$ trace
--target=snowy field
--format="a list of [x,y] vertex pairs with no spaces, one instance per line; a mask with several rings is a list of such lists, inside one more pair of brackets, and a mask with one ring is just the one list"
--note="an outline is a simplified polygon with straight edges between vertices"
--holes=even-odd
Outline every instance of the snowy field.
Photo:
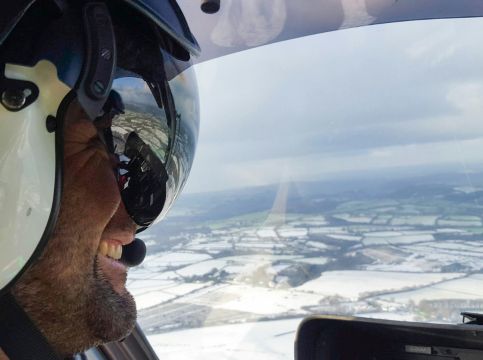
[[467,277],[446,281],[420,289],[399,293],[397,296],[391,295],[380,296],[381,299],[388,300],[399,303],[406,303],[413,302],[417,304],[423,300],[438,300],[453,299],[451,300],[461,299],[478,300],[483,299],[483,274],[475,274]]
[[293,360],[293,355],[296,330],[302,319],[298,319],[258,322],[233,325],[216,326],[205,328],[176,331],[158,335],[153,335],[148,337],[159,358],[165,360],[177,360],[181,359],[200,360],[218,359],[229,360],[246,360],[250,359],[263,360]]
[[[140,322],[161,359],[292,359],[295,331],[302,317],[314,314],[339,314],[407,321],[460,322],[460,311],[478,311],[483,309],[483,227],[480,215],[470,215],[472,210],[464,210],[461,216],[453,209],[451,214],[438,215],[426,198],[423,205],[387,200],[343,204],[329,214],[287,214],[280,216],[259,213],[217,222],[212,228],[204,223],[199,228],[173,235],[169,240],[170,245],[152,252],[142,265],[130,271],[128,287],[136,298]],[[148,249],[157,245],[155,237],[149,236]]]
[[425,286],[461,276],[461,274],[441,273],[416,273],[394,272],[356,271],[337,271],[324,273],[318,278],[308,282],[296,288],[297,290],[313,294],[318,294],[325,297],[336,295],[353,300],[357,300],[363,296],[368,296],[375,293],[401,291],[402,289],[417,288]]

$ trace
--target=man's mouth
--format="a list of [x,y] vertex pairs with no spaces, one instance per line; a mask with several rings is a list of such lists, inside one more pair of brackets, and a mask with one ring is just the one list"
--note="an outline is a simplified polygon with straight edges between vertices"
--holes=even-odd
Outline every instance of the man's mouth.
[[119,261],[122,254],[122,245],[116,242],[107,241],[101,240],[98,248],[97,259],[100,270],[110,283],[115,291],[120,294],[126,291],[125,288],[127,269],[125,265]]
[[122,254],[122,245],[120,244],[116,244],[114,243],[101,240],[98,249],[98,254],[108,257],[115,260],[119,260],[121,258]]

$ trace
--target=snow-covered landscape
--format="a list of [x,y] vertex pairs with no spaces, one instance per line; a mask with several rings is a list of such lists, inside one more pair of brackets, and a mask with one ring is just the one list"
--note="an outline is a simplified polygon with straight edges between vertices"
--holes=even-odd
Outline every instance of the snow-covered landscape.
[[460,311],[480,311],[483,307],[483,236],[481,191],[463,191],[454,185],[436,186],[429,184],[380,187],[376,190],[317,192],[314,185],[284,184],[278,186],[247,190],[237,195],[231,192],[193,196],[181,202],[173,214],[159,230],[143,235],[148,247],[148,255],[143,264],[129,273],[128,286],[137,301],[140,323],[159,355],[164,359],[177,359],[182,349],[190,359],[222,358],[227,359],[291,359],[297,327],[303,317],[313,314],[342,314],[402,320],[457,323],[461,321]]

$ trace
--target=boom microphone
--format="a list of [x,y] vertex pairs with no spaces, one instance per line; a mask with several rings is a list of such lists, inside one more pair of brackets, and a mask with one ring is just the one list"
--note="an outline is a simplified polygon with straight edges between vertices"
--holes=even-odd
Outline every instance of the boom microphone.
[[220,0],[202,0],[201,3],[201,9],[204,13],[209,14],[214,14],[218,12],[220,8]]
[[132,267],[140,265],[143,261],[145,257],[146,253],[146,246],[144,242],[140,239],[136,238],[134,241],[127,245],[123,246],[121,259],[119,260],[128,267]]

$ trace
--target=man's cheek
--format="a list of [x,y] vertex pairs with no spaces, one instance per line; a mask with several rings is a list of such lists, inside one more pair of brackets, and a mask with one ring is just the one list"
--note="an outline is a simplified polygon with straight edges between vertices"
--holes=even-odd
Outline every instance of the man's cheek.
[[[99,227],[102,231],[114,214],[119,205],[121,199],[116,179],[108,161],[101,157],[97,156],[90,159],[80,170],[67,164],[65,168],[64,186],[65,202],[64,206],[75,206],[80,215],[91,221],[90,226]],[[76,205],[67,203],[74,198]]]

